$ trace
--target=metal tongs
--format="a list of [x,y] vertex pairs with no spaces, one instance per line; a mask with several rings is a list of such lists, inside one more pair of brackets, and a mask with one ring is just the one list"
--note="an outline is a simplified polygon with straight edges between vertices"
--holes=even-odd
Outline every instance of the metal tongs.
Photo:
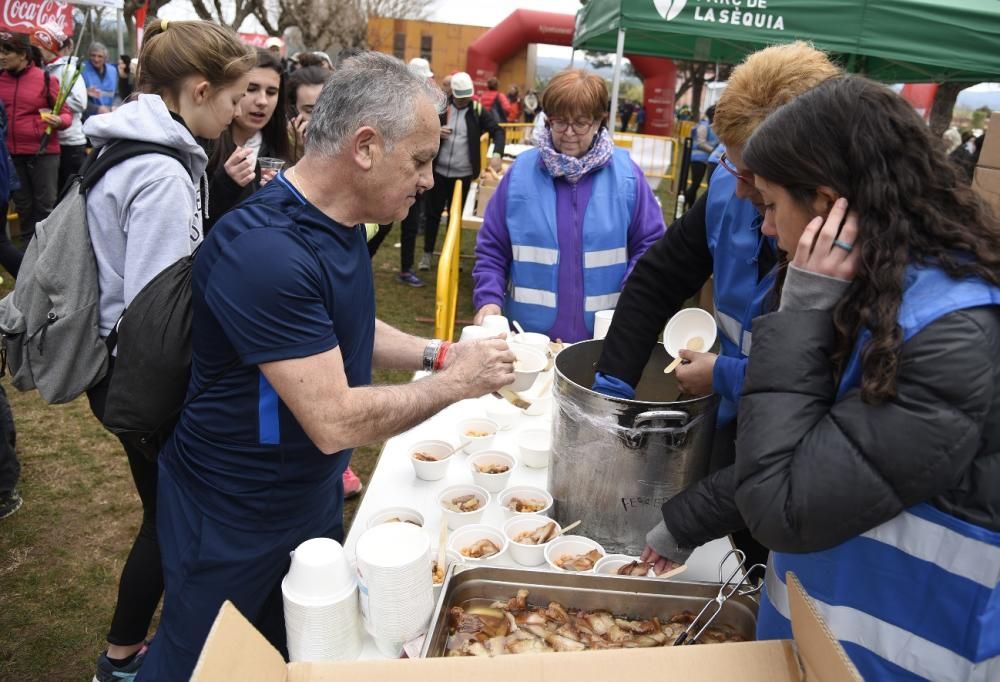
[[[673,646],[689,644],[694,644],[705,631],[714,621],[721,611],[725,602],[733,596],[747,596],[755,594],[761,590],[763,585],[762,576],[767,567],[763,564],[755,564],[740,575],[746,563],[746,558],[744,553],[736,548],[726,553],[719,566],[719,581],[721,585],[716,597],[708,601],[702,609],[683,632],[674,641]],[[739,563],[725,580],[722,578],[725,565],[730,556],[735,556]],[[714,609],[694,635],[691,635],[702,618],[714,605]],[[751,578],[756,572],[761,579],[755,586],[751,582]]]

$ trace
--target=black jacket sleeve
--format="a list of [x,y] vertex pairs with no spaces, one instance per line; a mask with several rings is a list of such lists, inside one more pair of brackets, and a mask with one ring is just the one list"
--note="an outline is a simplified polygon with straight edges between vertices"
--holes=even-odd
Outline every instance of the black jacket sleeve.
[[597,371],[622,379],[634,387],[638,382],[652,350],[667,321],[708,281],[713,271],[713,258],[707,243],[706,228],[706,196],[704,193],[687,212],[667,229],[664,235],[641,256],[625,284],[616,308],[613,323],[605,340]]
[[[479,114],[479,121],[480,131],[488,131],[494,145],[494,153],[498,154],[502,157],[505,147],[505,132],[498,122],[495,116],[484,108]],[[477,138],[476,145],[480,144]]]
[[995,307],[959,311],[940,318],[903,344],[896,398],[879,405],[864,404],[856,388],[838,402],[830,358],[836,337],[831,313],[827,311],[782,311],[758,318],[753,325],[753,349],[740,405],[736,463],[736,503],[752,534],[770,549],[791,552],[809,552],[830,548],[881,524],[914,504],[929,501],[957,487],[978,453],[998,386],[994,365],[1000,334]]
[[694,548],[720,537],[736,532],[746,527],[735,501],[736,466],[731,465],[713,473],[694,484],[669,500],[662,507],[662,513],[667,528],[676,541],[679,547]]

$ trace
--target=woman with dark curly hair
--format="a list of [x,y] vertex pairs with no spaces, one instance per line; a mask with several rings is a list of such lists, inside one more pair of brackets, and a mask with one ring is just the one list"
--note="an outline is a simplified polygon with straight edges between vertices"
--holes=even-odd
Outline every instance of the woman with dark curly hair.
[[753,535],[772,550],[758,622],[759,638],[790,637],[785,574],[794,571],[865,679],[987,680],[1000,678],[1000,363],[1000,224],[967,187],[912,107],[886,87],[854,75],[828,81],[776,111],[751,137],[742,156],[765,201],[764,233],[774,235],[789,260],[778,311],[755,320],[752,352],[740,407],[736,468],[736,503]]

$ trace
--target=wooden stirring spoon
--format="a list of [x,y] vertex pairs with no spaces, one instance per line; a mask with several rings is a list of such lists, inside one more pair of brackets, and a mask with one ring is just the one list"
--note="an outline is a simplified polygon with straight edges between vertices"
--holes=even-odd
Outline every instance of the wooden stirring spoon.
[[[700,336],[694,336],[689,339],[685,345],[685,349],[694,352],[698,352],[702,350],[704,346],[704,339]],[[664,373],[668,374],[674,371],[682,362],[682,358],[678,356],[664,369]]]

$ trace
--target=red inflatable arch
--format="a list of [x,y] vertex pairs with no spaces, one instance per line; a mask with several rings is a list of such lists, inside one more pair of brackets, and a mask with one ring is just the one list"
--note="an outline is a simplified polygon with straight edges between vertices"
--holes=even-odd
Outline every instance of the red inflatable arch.
[[[525,45],[537,43],[571,46],[575,25],[575,16],[521,9],[515,11],[499,24],[476,40],[468,47],[466,68],[479,91],[485,90],[487,80],[498,73],[500,64],[511,58]],[[676,77],[676,67],[670,59],[641,56],[628,56],[638,74],[642,74],[644,85],[645,134],[666,135],[672,134]]]

